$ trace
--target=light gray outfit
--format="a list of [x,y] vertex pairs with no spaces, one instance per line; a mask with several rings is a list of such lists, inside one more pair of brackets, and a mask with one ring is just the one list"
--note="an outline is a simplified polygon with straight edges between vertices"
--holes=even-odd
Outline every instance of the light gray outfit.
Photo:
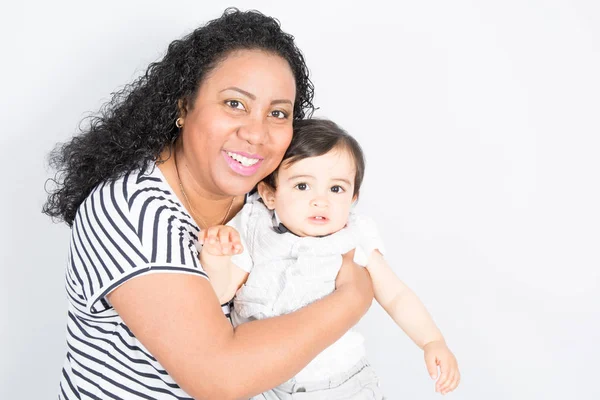
[[[383,247],[375,225],[371,219],[351,213],[346,228],[325,237],[300,237],[288,232],[280,233],[273,227],[278,223],[275,215],[256,198],[250,200],[229,224],[239,231],[244,249],[244,253],[232,257],[232,261],[239,267],[250,273],[246,283],[236,292],[233,311],[231,315],[234,326],[255,319],[262,319],[290,313],[311,303],[333,292],[338,271],[342,263],[342,254],[356,248],[354,261],[365,266],[371,252],[376,249],[383,252]],[[254,399],[382,399],[377,384],[377,377],[366,361],[362,335],[351,329],[340,339],[321,353],[293,379]],[[305,391],[296,391],[299,387]]]
[[261,394],[252,398],[252,400],[385,400],[379,385],[379,379],[372,368],[364,358],[353,367],[346,372],[321,381],[308,383],[296,383],[293,379],[267,392]]

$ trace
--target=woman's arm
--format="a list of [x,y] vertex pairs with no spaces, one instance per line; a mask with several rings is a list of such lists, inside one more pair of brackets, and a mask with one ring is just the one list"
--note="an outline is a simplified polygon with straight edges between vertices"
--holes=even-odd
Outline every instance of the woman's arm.
[[444,340],[442,335],[425,307],[413,291],[404,284],[392,270],[380,252],[376,250],[371,253],[367,266],[372,279],[375,298],[403,331],[412,339],[414,343],[422,349],[427,344],[434,341]]
[[138,339],[156,358],[182,388],[194,398],[211,399],[230,399],[247,398],[274,387],[295,375],[319,353],[338,339],[361,318],[370,305],[373,295],[371,281],[367,271],[352,262],[352,253],[344,256],[344,261],[336,282],[337,288],[334,293],[291,314],[243,324],[234,329],[223,315],[217,298],[208,281],[200,277],[183,274],[149,274],[129,280],[108,296],[114,308]]

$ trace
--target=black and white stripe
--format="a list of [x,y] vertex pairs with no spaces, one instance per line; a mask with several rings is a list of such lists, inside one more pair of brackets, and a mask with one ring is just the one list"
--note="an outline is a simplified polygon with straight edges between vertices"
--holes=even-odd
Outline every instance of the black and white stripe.
[[[146,173],[132,172],[117,180],[99,185],[80,206],[72,230],[68,266],[66,273],[66,287],[69,303],[67,330],[67,352],[60,380],[59,399],[191,399],[178,386],[158,362],[133,335],[106,299],[107,294],[127,280],[144,274],[162,272],[195,274],[207,278],[198,261],[198,253],[195,242],[198,234],[198,227],[172,192],[159,169],[155,167]],[[223,305],[224,313],[229,314],[229,305]]]

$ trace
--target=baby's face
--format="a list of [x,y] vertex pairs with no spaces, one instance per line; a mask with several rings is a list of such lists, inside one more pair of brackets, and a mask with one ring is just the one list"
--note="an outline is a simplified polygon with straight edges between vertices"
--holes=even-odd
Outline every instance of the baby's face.
[[269,208],[275,209],[282,223],[294,233],[300,236],[323,236],[336,232],[344,227],[347,223],[350,209],[354,199],[355,164],[351,156],[343,149],[335,149],[324,155],[304,159],[287,166],[285,164],[280,167],[277,178],[277,189],[265,202]]

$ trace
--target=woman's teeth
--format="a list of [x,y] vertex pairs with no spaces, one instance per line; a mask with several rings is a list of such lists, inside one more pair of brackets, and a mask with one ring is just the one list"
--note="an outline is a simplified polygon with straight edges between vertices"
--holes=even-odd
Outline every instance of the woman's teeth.
[[237,161],[243,165],[243,166],[248,167],[253,165],[260,161],[259,159],[252,158],[248,158],[238,154],[237,153],[227,152],[228,156]]

